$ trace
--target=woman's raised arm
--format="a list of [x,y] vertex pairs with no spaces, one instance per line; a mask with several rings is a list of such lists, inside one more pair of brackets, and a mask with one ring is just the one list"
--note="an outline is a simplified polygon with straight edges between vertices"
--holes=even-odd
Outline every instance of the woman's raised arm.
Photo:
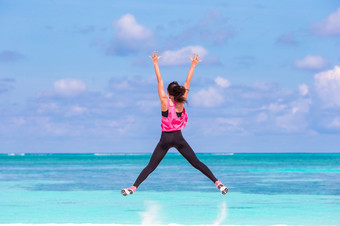
[[192,63],[188,73],[186,81],[184,85],[184,86],[186,90],[185,94],[184,95],[184,96],[186,99],[189,91],[189,89],[190,84],[195,68],[195,67],[197,64],[197,63],[202,61],[201,59],[200,61],[200,56],[198,54],[194,54],[194,58],[193,59],[190,57]]
[[158,61],[161,57],[162,56],[158,56],[158,51],[156,52],[157,51],[153,52],[152,56],[153,57],[149,56],[152,60],[154,64],[154,67],[158,83],[158,90],[159,98],[161,102],[161,111],[165,111],[168,110],[167,96],[164,90],[164,86],[160,71],[158,63]]

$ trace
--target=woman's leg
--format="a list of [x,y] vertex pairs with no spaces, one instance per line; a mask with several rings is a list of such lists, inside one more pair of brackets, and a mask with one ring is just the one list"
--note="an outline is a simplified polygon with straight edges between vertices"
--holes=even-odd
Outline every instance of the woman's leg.
[[134,186],[137,188],[149,175],[151,173],[154,171],[164,157],[168,151],[170,147],[163,142],[162,139],[161,139],[157,145],[153,153],[147,166],[143,169],[133,185]]
[[192,166],[199,170],[205,175],[214,183],[218,180],[206,165],[198,159],[196,155],[190,146],[186,141],[181,134],[180,135],[178,138],[178,144],[175,146],[178,150],[186,159]]

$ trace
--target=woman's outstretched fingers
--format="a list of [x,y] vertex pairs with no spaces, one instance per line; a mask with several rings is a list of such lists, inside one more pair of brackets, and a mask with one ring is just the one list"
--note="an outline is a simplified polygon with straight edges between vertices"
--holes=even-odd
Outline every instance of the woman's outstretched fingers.
[[196,55],[199,57],[197,59],[199,63],[200,62],[203,60],[200,60],[200,56]]
[[197,53],[196,58],[197,62],[201,62],[203,60],[200,60],[200,57]]
[[152,60],[154,63],[158,63],[158,61],[161,57],[162,56],[158,56],[158,51],[154,51],[152,54],[152,58],[151,56],[149,56]]
[[200,56],[199,55],[194,53],[194,58],[190,57],[192,64],[195,64],[196,66],[197,63],[202,61],[201,59],[200,61]]

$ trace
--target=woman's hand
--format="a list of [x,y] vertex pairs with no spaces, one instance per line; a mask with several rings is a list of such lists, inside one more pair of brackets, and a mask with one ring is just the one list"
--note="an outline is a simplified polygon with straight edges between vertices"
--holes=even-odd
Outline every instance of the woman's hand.
[[200,56],[198,54],[194,54],[194,58],[193,59],[190,57],[192,64],[192,65],[196,66],[197,64],[198,63],[202,61],[201,59],[200,61]]
[[149,56],[152,60],[154,64],[157,64],[159,59],[162,57],[160,56],[158,56],[158,51],[154,51],[151,58],[151,56]]

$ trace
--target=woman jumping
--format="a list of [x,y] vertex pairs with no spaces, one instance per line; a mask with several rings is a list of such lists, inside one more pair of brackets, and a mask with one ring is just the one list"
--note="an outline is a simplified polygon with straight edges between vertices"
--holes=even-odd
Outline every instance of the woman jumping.
[[155,71],[158,82],[158,94],[160,99],[162,115],[161,128],[162,133],[160,140],[155,149],[147,166],[143,169],[133,185],[131,187],[122,189],[121,192],[124,196],[134,193],[138,187],[156,168],[167,153],[170,148],[175,147],[189,162],[192,166],[199,170],[210,179],[223,194],[228,193],[228,188],[221,183],[214,175],[206,165],[199,160],[194,152],[182,135],[181,131],[187,124],[188,117],[184,107],[188,93],[191,80],[197,63],[201,61],[199,55],[194,54],[194,58],[190,58],[192,63],[184,86],[180,86],[177,82],[171,82],[168,86],[167,91],[168,97],[165,92],[163,82],[157,61],[162,57],[158,56],[158,52],[154,52],[151,58],[154,64]]

